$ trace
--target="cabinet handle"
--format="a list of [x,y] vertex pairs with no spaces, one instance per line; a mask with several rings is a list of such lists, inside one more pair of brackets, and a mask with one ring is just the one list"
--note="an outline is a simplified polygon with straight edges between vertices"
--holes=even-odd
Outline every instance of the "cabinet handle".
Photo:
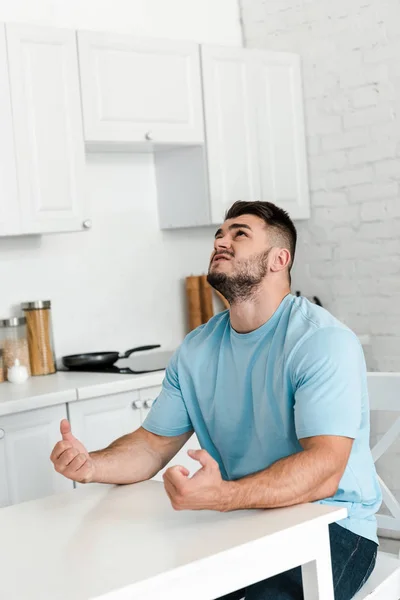
[[145,401],[145,405],[147,408],[151,408],[154,403],[154,400],[153,399],[149,399]]
[[91,229],[92,225],[92,223],[91,219],[86,219],[88,220],[83,221],[82,225],[84,229]]
[[143,401],[141,400],[137,400],[132,403],[132,408],[135,409],[141,409],[143,406]]
[[150,132],[146,132],[145,137],[146,140],[151,141],[153,138],[152,133],[149,131]]
[[3,439],[5,435],[5,431],[2,429],[0,429],[0,439]]

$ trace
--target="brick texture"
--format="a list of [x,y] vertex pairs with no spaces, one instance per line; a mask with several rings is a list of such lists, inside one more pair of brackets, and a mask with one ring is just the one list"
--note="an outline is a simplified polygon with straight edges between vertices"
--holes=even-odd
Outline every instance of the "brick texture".
[[[240,0],[245,44],[250,47],[299,53],[302,59],[303,90],[308,141],[311,197],[311,219],[298,223],[299,242],[293,280],[294,288],[307,295],[318,295],[328,309],[357,333],[370,335],[372,345],[365,351],[369,370],[400,371],[400,3],[396,0],[335,0]],[[400,477],[398,468],[400,441],[378,462],[378,471],[400,500]],[[375,442],[393,421],[395,414],[384,413],[371,418],[371,442]]]
[[368,353],[368,368],[375,370],[400,370],[400,285],[391,281],[400,277],[400,3],[396,0],[356,0],[350,2],[343,0],[240,0],[244,39],[247,47],[296,52],[302,57],[302,68],[312,212],[310,220],[297,223],[299,234],[299,246],[293,280],[295,288],[308,295],[317,294],[329,310],[358,333],[371,335],[371,346]]

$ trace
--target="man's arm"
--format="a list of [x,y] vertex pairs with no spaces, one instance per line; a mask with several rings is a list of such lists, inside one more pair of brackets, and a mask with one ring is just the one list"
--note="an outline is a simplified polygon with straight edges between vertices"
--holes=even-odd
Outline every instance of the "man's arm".
[[218,463],[204,450],[189,451],[190,456],[201,463],[202,468],[190,478],[188,470],[178,466],[171,467],[164,475],[164,484],[173,506],[177,510],[191,509],[196,510],[206,509],[210,510],[227,511],[243,509],[282,507],[326,498],[334,495],[347,464],[354,439],[338,436],[316,436],[300,440],[303,451],[279,460],[265,470],[234,481],[224,481],[221,476]]
[[192,431],[170,437],[157,435],[148,431],[141,427],[135,431],[116,440],[105,449],[89,453],[83,444],[72,434],[69,422],[64,419],[60,425],[62,440],[55,445],[50,458],[54,465],[55,470],[70,479],[83,483],[97,482],[98,483],[129,484],[149,479],[166,465],[192,435]]
[[105,449],[89,453],[80,441],[72,435],[70,425],[66,419],[61,422],[60,429],[63,440],[57,443],[50,456],[56,470],[69,478],[83,483],[92,482],[120,484],[129,484],[149,479],[159,472],[183,446],[193,433],[193,429],[180,388],[177,365],[179,352],[178,348],[168,364],[161,391],[142,427],[133,432],[118,439]]
[[341,478],[346,467],[354,439],[336,436],[317,436],[300,440],[303,451],[280,460],[275,463],[265,470],[238,480],[229,482],[228,506],[225,510],[234,510],[244,508],[267,508],[288,506],[301,503],[310,502],[330,497],[336,493]]
[[89,453],[94,465],[94,481],[101,483],[128,484],[150,479],[160,471],[178,452],[192,435],[192,431],[176,436],[167,437],[154,434],[141,427],[135,431],[116,440],[109,446],[102,450]]

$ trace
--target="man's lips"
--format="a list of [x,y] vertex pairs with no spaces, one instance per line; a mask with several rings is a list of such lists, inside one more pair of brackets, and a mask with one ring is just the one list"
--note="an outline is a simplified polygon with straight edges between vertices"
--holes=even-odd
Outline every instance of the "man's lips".
[[232,257],[225,254],[216,254],[213,259],[213,262],[216,262],[222,260],[230,260],[231,258]]

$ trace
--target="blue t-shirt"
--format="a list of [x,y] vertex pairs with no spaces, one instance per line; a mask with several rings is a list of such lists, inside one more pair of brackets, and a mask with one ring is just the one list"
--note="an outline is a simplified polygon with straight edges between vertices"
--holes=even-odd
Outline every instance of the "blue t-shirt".
[[202,447],[218,462],[223,479],[233,480],[264,469],[276,461],[303,450],[298,439],[322,435],[346,436],[355,439],[349,460],[335,496],[320,502],[348,508],[348,517],[338,523],[357,534],[377,542],[377,530],[375,514],[381,504],[381,494],[369,445],[369,408],[365,361],[362,348],[356,335],[325,310],[303,298],[288,294],[272,316],[264,325],[249,333],[239,334],[231,326],[228,311],[216,315],[210,321],[191,332],[173,356],[167,369],[161,392],[143,426],[149,431],[162,436],[173,436],[194,430]]

